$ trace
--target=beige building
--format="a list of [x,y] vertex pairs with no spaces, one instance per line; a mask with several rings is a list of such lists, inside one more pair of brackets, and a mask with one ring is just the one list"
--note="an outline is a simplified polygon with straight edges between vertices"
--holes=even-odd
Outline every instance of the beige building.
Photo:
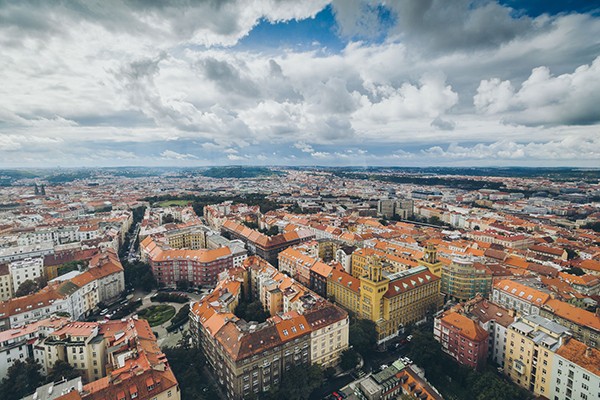
[[552,321],[537,315],[531,315],[518,319],[510,325],[506,335],[506,347],[504,367],[504,373],[515,383],[539,396],[549,397],[551,393],[551,383],[554,358],[554,354],[571,335],[567,328]]

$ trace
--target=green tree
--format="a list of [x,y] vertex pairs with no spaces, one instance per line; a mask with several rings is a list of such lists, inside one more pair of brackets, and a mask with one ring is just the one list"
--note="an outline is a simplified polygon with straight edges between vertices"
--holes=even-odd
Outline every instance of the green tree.
[[357,352],[361,354],[364,357],[370,352],[374,350],[377,340],[377,334],[375,322],[365,319],[353,319],[350,324],[349,331],[349,342]]
[[236,316],[242,319],[249,321],[255,321],[261,323],[265,321],[270,317],[269,313],[265,311],[260,301],[257,300],[250,303],[239,302],[234,312]]
[[177,347],[165,348],[163,351],[169,361],[169,363],[182,391],[181,399],[200,400],[218,398],[211,386],[210,387],[209,381],[204,372],[205,358],[200,349],[188,345],[187,342],[180,340]]
[[26,280],[20,284],[15,294],[16,297],[26,296],[35,292],[38,290],[38,285],[33,280],[29,279]]
[[358,354],[354,349],[347,349],[342,353],[341,358],[340,367],[345,371],[355,368],[359,361]]
[[68,363],[62,360],[58,360],[49,372],[46,381],[46,383],[56,382],[64,378],[65,379],[69,380],[80,376],[80,373],[76,370]]
[[283,373],[281,383],[279,387],[269,392],[268,394],[260,396],[260,398],[273,399],[304,400],[308,399],[311,393],[323,384],[323,371],[321,367],[316,365],[301,365],[293,367]]
[[15,361],[12,366],[8,369],[6,376],[2,381],[0,385],[0,398],[4,400],[18,400],[32,393],[42,382],[42,377],[40,372],[41,366],[33,358],[27,358],[24,362],[20,360]]

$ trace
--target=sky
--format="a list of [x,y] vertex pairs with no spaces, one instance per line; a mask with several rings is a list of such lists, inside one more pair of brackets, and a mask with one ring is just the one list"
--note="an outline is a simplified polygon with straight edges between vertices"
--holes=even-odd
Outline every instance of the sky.
[[123,0],[71,1],[0,0],[0,168],[52,167],[257,165],[392,166],[553,166],[600,167],[600,1],[389,0],[240,0]]

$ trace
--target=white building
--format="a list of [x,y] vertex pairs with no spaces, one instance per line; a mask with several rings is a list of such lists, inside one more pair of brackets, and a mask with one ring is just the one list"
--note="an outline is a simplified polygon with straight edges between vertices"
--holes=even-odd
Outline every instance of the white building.
[[43,257],[37,258],[28,258],[10,263],[9,268],[12,283],[13,293],[17,291],[20,285],[27,280],[34,280],[43,276]]
[[600,350],[595,349],[588,347],[581,342],[571,339],[566,342],[556,351],[552,367],[551,390],[549,398],[553,400],[571,399],[584,400],[600,399]]
[[[18,329],[10,329],[0,333],[0,380],[6,377],[9,368],[18,360],[24,361],[27,357],[34,357],[35,339],[43,338],[55,330],[67,324],[68,319],[59,317],[50,317],[34,323],[28,324]],[[43,368],[42,372],[44,375],[48,372]],[[35,360],[39,362],[42,360]]]
[[521,315],[539,315],[540,309],[545,302],[551,298],[549,294],[512,280],[505,279],[498,282],[494,285],[492,292],[492,301],[510,310],[514,310]]

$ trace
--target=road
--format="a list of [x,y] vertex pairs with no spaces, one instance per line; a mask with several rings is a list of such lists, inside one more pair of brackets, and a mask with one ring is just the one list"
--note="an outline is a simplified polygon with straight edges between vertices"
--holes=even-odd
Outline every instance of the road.
[[134,231],[129,237],[130,243],[129,250],[127,255],[127,259],[130,263],[134,262],[137,257],[136,253],[135,244],[136,244],[138,235],[141,228],[141,224],[138,222],[135,227]]

